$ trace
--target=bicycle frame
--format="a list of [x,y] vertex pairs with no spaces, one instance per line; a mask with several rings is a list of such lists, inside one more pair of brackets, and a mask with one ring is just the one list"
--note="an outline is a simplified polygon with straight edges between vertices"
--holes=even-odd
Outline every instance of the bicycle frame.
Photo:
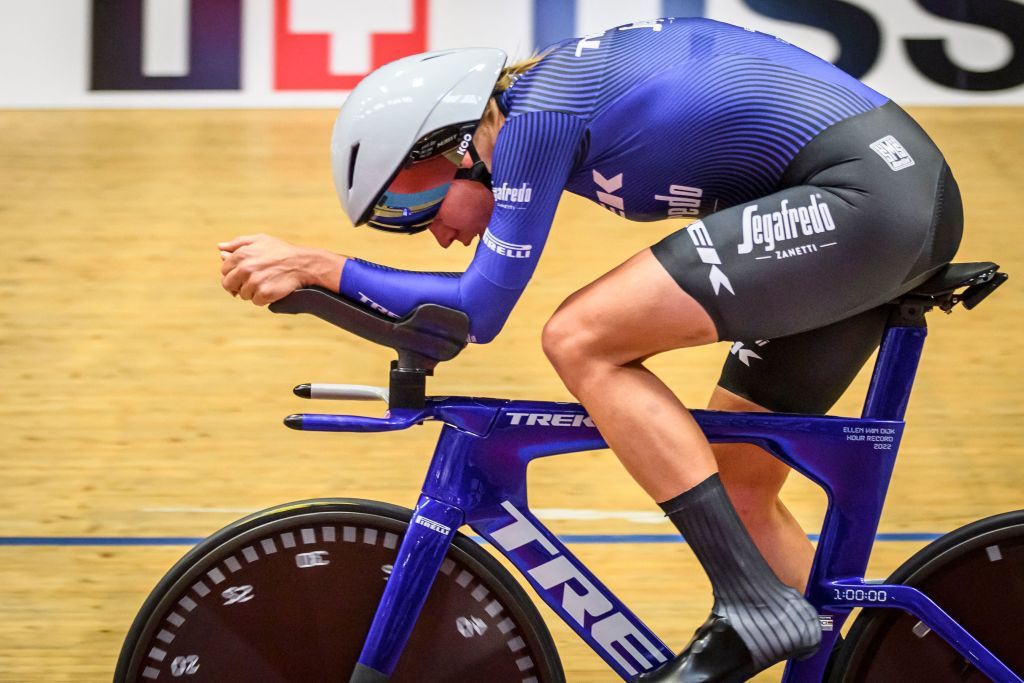
[[[673,653],[529,511],[525,473],[530,462],[540,457],[605,448],[606,444],[579,404],[451,397],[429,400],[422,410],[393,410],[384,418],[338,415],[301,415],[303,431],[387,431],[404,429],[431,418],[445,422],[416,509],[361,654],[359,664],[387,677],[395,667],[456,529],[465,523],[512,562],[546,603],[625,681],[672,658]],[[903,419],[926,334],[923,318],[914,324],[888,327],[883,340],[861,418],[849,418],[776,414],[693,411],[694,417],[711,442],[748,442],[763,448],[825,489],[829,501],[808,584],[807,597],[817,608],[824,633],[821,648],[813,658],[788,663],[783,681],[801,683],[820,682],[842,623],[854,607],[895,608],[912,613],[994,681],[1022,681],[926,595],[911,587],[864,581],[864,576],[904,427]]]

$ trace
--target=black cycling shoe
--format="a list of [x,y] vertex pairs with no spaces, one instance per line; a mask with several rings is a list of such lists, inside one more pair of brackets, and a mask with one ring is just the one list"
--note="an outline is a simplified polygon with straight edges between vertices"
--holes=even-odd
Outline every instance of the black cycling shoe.
[[757,672],[750,651],[726,618],[712,612],[705,623],[698,629],[684,650],[671,661],[652,671],[641,675],[635,679],[636,683],[682,682],[689,683],[737,683],[747,680]]
[[[697,631],[683,652],[671,661],[652,671],[641,675],[634,679],[634,683],[739,683],[752,677],[762,669],[755,668],[750,651],[727,619],[712,612],[708,619]],[[817,647],[794,655],[802,657],[813,653]]]

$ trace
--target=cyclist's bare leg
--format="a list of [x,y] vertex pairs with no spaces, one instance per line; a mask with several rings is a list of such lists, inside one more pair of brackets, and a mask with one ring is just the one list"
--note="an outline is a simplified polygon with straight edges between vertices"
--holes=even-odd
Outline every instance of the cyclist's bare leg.
[[[781,581],[803,592],[810,572],[814,549],[800,525],[780,499],[778,495],[790,471],[788,466],[759,447],[752,444],[722,444],[712,444],[722,481],[733,504],[758,548]],[[717,385],[707,407],[713,410],[756,412],[768,412],[764,408]]]
[[568,389],[584,404],[601,433],[631,475],[656,502],[665,501],[707,479],[717,468],[712,449],[689,413],[672,391],[642,364],[642,359],[669,350],[717,342],[717,333],[710,317],[694,299],[683,291],[647,249],[566,299],[543,329],[543,348]]
[[821,637],[815,612],[796,590],[780,582],[747,533],[718,476],[714,452],[687,409],[664,383],[643,366],[643,359],[664,351],[716,342],[716,328],[703,307],[679,287],[648,249],[568,298],[544,328],[543,348],[568,389],[581,401],[626,469],[662,508],[687,540],[710,578],[716,601],[711,616],[695,637],[696,644],[653,673],[644,675],[643,681],[744,679],[780,659],[813,651]]
[[[655,501],[664,501],[704,480],[718,469],[735,507],[761,550],[785,583],[803,590],[814,551],[802,530],[777,496],[790,468],[754,445],[742,444],[716,444],[713,451],[685,407],[664,383],[642,365],[642,359],[666,350],[717,342],[713,323],[697,302],[682,291],[647,250],[571,296],[558,311],[543,332],[545,349],[570,391],[581,400],[628,471]],[[757,405],[717,386],[708,407],[718,410],[765,410]]]

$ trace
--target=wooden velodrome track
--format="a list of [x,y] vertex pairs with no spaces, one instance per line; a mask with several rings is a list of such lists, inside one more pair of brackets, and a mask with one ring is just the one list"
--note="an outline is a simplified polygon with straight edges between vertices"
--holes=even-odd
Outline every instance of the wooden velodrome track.
[[[245,512],[292,500],[330,496],[377,498],[411,507],[438,431],[436,425],[385,435],[298,434],[281,427],[282,416],[311,408],[290,394],[292,385],[306,380],[382,384],[390,351],[351,339],[315,319],[277,316],[227,296],[219,287],[217,240],[258,230],[411,269],[461,270],[471,253],[461,248],[441,252],[429,236],[393,238],[347,227],[330,187],[327,145],[333,111],[0,112],[0,381],[0,536],[0,681],[108,681],[125,631],[148,591],[187,545],[72,544],[77,538],[203,537]],[[995,260],[1012,276],[1008,284],[976,311],[932,315],[930,336],[909,413],[909,425],[880,531],[938,533],[992,513],[1024,507],[1024,472],[1019,432],[1024,423],[1024,299],[1019,284],[1023,276],[1024,109],[913,109],[946,154],[966,197],[967,230],[958,260]],[[566,400],[570,397],[544,359],[538,341],[542,323],[565,296],[673,228],[673,223],[632,224],[568,194],[535,280],[496,343],[471,348],[436,374],[430,392]],[[675,648],[684,643],[710,607],[710,591],[689,550],[681,544],[575,544],[572,549]],[[556,510],[543,514],[558,532],[614,535],[674,533],[607,451],[550,458],[532,468],[532,506],[589,511],[578,520]],[[710,393],[727,345],[665,355],[652,361],[689,406],[701,406]],[[571,681],[613,681],[602,662],[544,608]],[[825,500],[815,488],[793,476],[785,494],[792,510],[811,532],[817,529]],[[872,575],[884,576],[924,543],[886,540],[872,558]],[[864,372],[833,412],[856,415],[866,385]],[[70,537],[40,545],[17,545],[27,537]],[[758,680],[778,680],[779,666]]]

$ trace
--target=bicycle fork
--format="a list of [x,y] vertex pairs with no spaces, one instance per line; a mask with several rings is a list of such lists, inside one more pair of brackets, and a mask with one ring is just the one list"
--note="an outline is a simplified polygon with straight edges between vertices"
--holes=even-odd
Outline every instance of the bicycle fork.
[[356,666],[349,683],[382,683],[389,680],[417,620],[457,529],[463,524],[464,516],[460,509],[426,495],[421,495],[415,509],[408,529],[402,542]]

